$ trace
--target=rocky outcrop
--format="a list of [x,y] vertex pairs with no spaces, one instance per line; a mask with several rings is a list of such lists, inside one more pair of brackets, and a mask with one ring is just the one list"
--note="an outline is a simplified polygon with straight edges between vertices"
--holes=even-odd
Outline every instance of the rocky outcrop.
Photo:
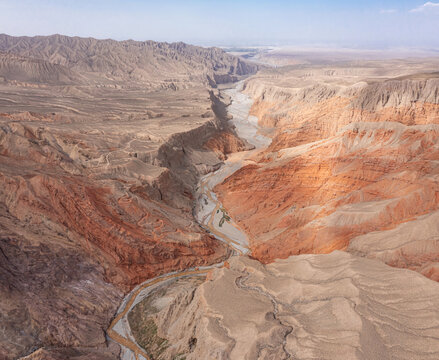
[[0,78],[3,78],[4,80],[27,84],[30,83],[39,83],[57,85],[66,85],[81,84],[83,80],[82,76],[66,67],[48,62],[43,60],[37,60],[18,56],[8,53],[0,53]]
[[[273,143],[265,150],[243,154],[245,167],[237,161],[237,170],[214,189],[225,211],[250,238],[251,259],[244,256],[231,257],[222,268],[212,270],[201,285],[199,278],[185,274],[175,280],[165,278],[144,287],[150,291],[130,301],[141,300],[128,315],[131,330],[138,344],[153,359],[202,359],[206,358],[243,359],[377,359],[435,359],[439,351],[439,338],[433,334],[439,323],[439,313],[435,304],[438,284],[426,278],[438,279],[439,248],[437,220],[439,198],[437,158],[439,154],[439,127],[436,116],[436,80],[422,76],[398,79],[387,82],[358,82],[358,74],[350,69],[342,76],[355,77],[353,84],[345,78],[334,79],[337,71],[324,71],[329,81],[310,85],[307,79],[320,69],[302,69],[303,79],[287,87],[272,85],[286,82],[279,74],[286,70],[268,70],[272,83],[257,90],[264,73],[247,81],[247,92],[257,94],[253,110],[260,118],[260,124],[275,129],[255,129],[256,134],[274,134]],[[243,123],[253,121],[243,106],[236,114]],[[220,139],[206,141],[205,147],[224,150]]]
[[241,139],[237,138],[234,134],[230,132],[225,131],[213,137],[212,137],[204,144],[204,148],[208,150],[214,151],[220,159],[225,159],[227,154],[229,154],[240,151],[246,150],[249,147]]
[[[2,332],[0,336],[0,359],[15,359],[42,346],[83,348],[95,348],[102,352],[113,353],[112,358],[116,358],[118,351],[117,346],[106,350],[105,329],[112,318],[123,293],[113,285],[105,281],[103,268],[88,254],[69,237],[68,231],[63,232],[63,227],[46,221],[46,226],[40,228],[36,223],[28,225],[7,213],[2,206],[0,249],[0,320],[2,324]],[[58,233],[51,232],[50,227],[57,228]]]
[[[146,173],[152,176],[150,182],[141,182],[127,172],[112,173],[110,166],[106,172],[97,173],[97,168],[85,168],[62,150],[68,140],[61,135],[33,127],[10,123],[2,126],[0,179],[2,186],[0,192],[2,234],[3,238],[1,268],[8,276],[2,277],[2,309],[7,309],[2,318],[7,318],[1,352],[9,358],[27,353],[36,346],[105,347],[104,333],[120,301],[122,292],[150,277],[171,271],[217,262],[228,255],[226,247],[202,231],[192,220],[192,196],[189,180],[182,183],[172,169],[173,164],[168,168],[148,167]],[[75,148],[79,151],[91,151],[84,142]],[[23,236],[7,235],[15,228]],[[38,241],[38,245],[32,245],[32,251],[26,251],[31,241]],[[21,334],[24,328],[31,333],[15,336],[14,331]],[[216,164],[221,161],[210,153]],[[188,153],[196,151],[187,147]],[[63,282],[56,281],[61,275]],[[104,296],[105,302],[97,299]],[[33,286],[25,286],[28,281]]]
[[404,108],[411,107],[415,103],[439,104],[439,78],[434,78],[419,80],[414,79],[396,80],[390,80],[371,84],[361,89],[359,93],[352,103],[352,107],[356,109],[360,109],[364,111],[373,112],[378,111],[384,108]]
[[435,359],[439,351],[439,341],[434,329],[439,325],[438,302],[436,295],[439,290],[439,285],[414,272],[391,268],[377,261],[359,258],[346,253],[336,251],[329,255],[303,255],[272,263],[266,266],[244,257],[234,257],[228,266],[214,271],[198,289],[188,279],[165,285],[141,302],[133,311],[132,321],[144,322],[144,329],[155,329],[155,343],[148,343],[149,348],[158,350],[155,354],[157,359],[173,359],[177,358],[196,359],[220,358],[237,359],[286,359],[290,358],[329,359],[343,358],[350,359]]

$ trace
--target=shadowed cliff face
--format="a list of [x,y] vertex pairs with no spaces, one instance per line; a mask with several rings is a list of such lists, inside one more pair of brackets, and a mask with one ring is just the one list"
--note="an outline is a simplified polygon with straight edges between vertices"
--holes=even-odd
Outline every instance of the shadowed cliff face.
[[231,215],[250,236],[253,257],[265,263],[295,254],[310,253],[328,253],[337,249],[350,251],[358,255],[378,258],[390,265],[417,270],[435,280],[439,279],[437,264],[439,257],[439,227],[428,225],[434,223],[439,201],[439,168],[436,160],[439,153],[439,83],[434,74],[429,78],[412,76],[388,81],[382,80],[368,84],[357,78],[352,85],[348,76],[327,80],[315,77],[302,84],[299,76],[292,78],[288,88],[283,77],[283,87],[276,87],[274,78],[263,74],[247,82],[247,92],[254,95],[256,100],[252,109],[262,125],[275,128],[272,145],[255,159],[257,163],[245,167],[235,173],[216,188],[220,198]]
[[[197,176],[196,172],[184,183],[172,169],[192,162],[190,158],[170,157],[177,163],[164,167],[150,165],[129,154],[124,145],[120,147],[118,162],[110,157],[106,163],[92,149],[96,144],[89,143],[80,133],[70,132],[66,134],[39,128],[39,124],[20,124],[5,120],[0,137],[0,192],[2,235],[0,265],[7,276],[3,277],[2,308],[14,307],[3,316],[18,330],[24,326],[14,314],[27,313],[26,319],[32,326],[32,337],[17,341],[20,347],[10,344],[1,349],[6,354],[23,354],[35,346],[47,345],[62,346],[105,346],[104,331],[113,315],[123,292],[148,278],[167,272],[220,261],[227,255],[227,247],[202,231],[194,222],[192,216],[192,185]],[[203,149],[198,159],[207,161],[199,171],[206,171],[221,161],[214,154]],[[82,165],[80,160],[73,160],[75,154],[95,154],[95,164]],[[48,326],[46,321],[40,321],[35,318],[49,313],[55,323],[62,322],[65,326],[49,326],[43,335],[41,331]],[[65,301],[72,296],[69,291],[84,299],[64,306]],[[67,154],[68,142],[80,138],[71,154]],[[77,283],[78,288],[57,291],[58,286]],[[214,125],[208,125],[206,139],[217,131]],[[6,331],[4,341],[15,337],[12,332]],[[38,302],[13,300],[23,298],[27,299],[38,298]],[[58,272],[62,272],[63,282],[56,282]],[[39,290],[46,282],[51,291]],[[187,146],[185,151],[189,154],[196,151]],[[93,290],[83,287],[84,282],[91,285]],[[32,286],[21,286],[23,281],[30,282]],[[20,257],[13,255],[19,251]]]
[[197,226],[192,214],[193,195],[199,176],[217,168],[228,153],[246,147],[225,123],[225,100],[212,88],[217,82],[233,80],[258,68],[214,48],[206,49],[180,44],[122,42],[62,37],[15,38],[1,35],[0,76],[0,259],[1,282],[0,316],[4,331],[0,335],[0,358],[15,358],[31,353],[41,347],[50,347],[33,353],[32,358],[116,358],[119,350],[115,345],[107,346],[105,332],[125,292],[144,280],[164,273],[217,262],[228,256],[229,249]]
[[[351,252],[293,258],[264,266],[241,256],[208,276],[209,282],[189,281],[166,291],[164,301],[158,301],[152,328],[156,340],[168,339],[174,345],[166,350],[170,358],[186,353],[196,359],[214,356],[280,358],[294,355],[319,357],[341,350],[352,358],[359,348],[373,359],[376,344],[383,359],[423,353],[427,343],[436,351],[426,319],[437,318],[430,300],[438,285],[422,276],[358,257],[369,257],[396,267],[411,268],[437,281],[439,251],[438,190],[438,81],[428,65],[392,62],[379,67],[377,63],[334,68],[318,67],[267,70],[246,82],[246,91],[256,99],[251,112],[258,116],[266,134],[273,134],[273,143],[215,189],[226,210],[249,235],[253,257],[265,263],[300,253],[327,253],[339,249]],[[229,82],[259,69],[216,48],[206,49],[183,44],[85,39],[59,36],[27,38],[0,37],[0,319],[0,358],[17,358],[31,353],[27,359],[117,359],[119,347],[106,341],[105,332],[124,294],[141,281],[169,272],[219,262],[230,256],[230,250],[197,225],[193,218],[194,194],[199,177],[220,167],[227,154],[249,148],[225,122],[228,99],[215,88],[219,83]],[[390,289],[398,301],[390,303],[378,292]],[[149,303],[137,310],[150,325]],[[422,322],[413,319],[413,302],[422,316]],[[400,349],[394,339],[400,335],[408,346]],[[320,342],[335,333],[337,338],[329,344]]]

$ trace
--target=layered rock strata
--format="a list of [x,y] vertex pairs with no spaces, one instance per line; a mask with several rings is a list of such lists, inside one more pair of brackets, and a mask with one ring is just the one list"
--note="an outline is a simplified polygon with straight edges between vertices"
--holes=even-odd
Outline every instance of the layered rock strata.
[[[380,79],[377,74],[374,82],[365,83],[353,68],[345,73],[338,68],[324,76],[318,69],[301,70],[302,78],[294,72],[290,83],[271,74],[257,76],[249,81],[246,88],[256,99],[252,110],[263,126],[276,128],[273,140],[267,150],[255,158],[256,162],[239,170],[216,188],[221,200],[233,218],[249,234],[253,256],[264,262],[303,253],[326,253],[339,249],[381,259],[389,265],[417,270],[436,280],[439,255],[437,226],[429,226],[423,231],[425,224],[432,222],[438,207],[438,165],[439,83],[434,73],[401,76],[388,80]],[[272,84],[280,81],[283,86],[278,88]]]

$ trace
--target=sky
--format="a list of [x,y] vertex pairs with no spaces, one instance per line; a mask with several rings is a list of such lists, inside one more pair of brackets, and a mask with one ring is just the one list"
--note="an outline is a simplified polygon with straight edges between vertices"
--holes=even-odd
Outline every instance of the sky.
[[386,1],[370,0],[359,1],[336,0],[332,1],[310,0],[297,1],[275,0],[91,0],[0,0],[0,32],[12,35],[48,35],[57,33],[72,36],[103,38],[166,41],[170,42],[181,41],[201,45],[234,46],[279,45],[343,47],[372,49],[393,48],[417,48],[439,50],[439,0],[431,2],[412,0],[390,0]]

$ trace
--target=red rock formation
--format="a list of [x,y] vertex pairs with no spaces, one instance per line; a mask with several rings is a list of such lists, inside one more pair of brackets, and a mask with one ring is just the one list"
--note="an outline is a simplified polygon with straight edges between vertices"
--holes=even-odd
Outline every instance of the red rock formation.
[[[235,173],[216,188],[225,207],[251,237],[252,256],[263,262],[270,262],[277,258],[285,258],[293,254],[310,253],[328,253],[336,249],[346,249],[351,239],[363,234],[395,228],[399,224],[413,220],[438,209],[439,201],[438,168],[435,160],[439,155],[439,128],[435,125],[409,127],[395,123],[359,123],[351,125],[334,137],[309,145],[304,145],[280,151],[274,161],[247,166]],[[439,245],[435,244],[434,251],[429,247],[429,262],[439,261]],[[405,264],[397,263],[391,265],[410,267],[410,262]],[[424,274],[433,276],[434,271],[425,269]],[[412,265],[416,263],[412,258]]]
[[[286,78],[290,79],[289,87],[276,86],[278,79],[269,72],[249,80],[245,90],[256,98],[251,112],[258,117],[261,126],[276,128],[272,143],[256,160],[256,164],[242,168],[217,188],[224,205],[250,236],[253,256],[265,262],[299,253],[327,253],[337,249],[346,249],[364,256],[377,258],[393,266],[411,268],[436,279],[435,263],[439,258],[439,246],[435,239],[439,230],[432,226],[431,232],[416,241],[414,236],[399,242],[391,242],[385,232],[409,221],[412,231],[422,227],[418,217],[435,212],[438,207],[438,170],[434,159],[438,154],[438,128],[435,124],[439,123],[439,82],[435,76],[426,74],[385,81],[359,82],[358,77],[340,76],[337,81],[321,74],[313,78],[312,72],[316,69],[297,71],[284,71]],[[369,234],[381,233],[381,248],[379,238]],[[399,237],[402,230],[392,235]]]
[[217,134],[209,139],[202,147],[208,150],[214,151],[217,156],[222,159],[226,159],[226,155],[236,152],[245,150],[247,147],[245,143],[239,138],[231,132],[227,131],[222,131],[221,133]]
[[[192,197],[191,190],[177,183],[171,169],[162,169],[151,182],[143,184],[133,177],[112,175],[105,169],[104,175],[73,160],[59,146],[74,140],[74,136],[51,132],[37,126],[6,122],[2,127],[0,138],[0,222],[2,237],[0,243],[1,301],[0,320],[8,319],[4,340],[0,341],[0,356],[15,357],[20,354],[26,354],[33,346],[74,347],[99,347],[104,354],[106,343],[104,332],[114,314],[124,291],[147,279],[163,273],[221,261],[229,252],[225,245],[207,234],[193,221],[191,209]],[[85,140],[75,140],[74,145],[83,153],[97,151]],[[100,300],[101,306],[96,307],[96,298],[101,292],[106,293],[106,301]],[[81,283],[87,280],[96,287],[92,292]],[[61,284],[51,282],[58,279],[57,270],[64,276]],[[52,284],[52,293],[46,292],[44,283]],[[20,347],[9,342],[14,337]],[[30,301],[33,296],[38,300]]]
[[[89,171],[75,175],[75,171],[68,172],[62,168],[71,165],[66,157],[48,143],[42,148],[32,143],[36,138],[32,131],[25,127],[19,127],[19,131],[3,135],[1,150],[2,158],[0,201],[6,204],[10,214],[23,223],[32,224],[41,224],[48,220],[60,224],[77,236],[85,250],[101,259],[106,269],[108,279],[126,290],[136,284],[157,274],[217,261],[227,254],[225,248],[222,244],[205,234],[194,224],[190,225],[191,209],[174,210],[165,204],[156,201],[146,192],[136,187],[130,187],[124,192],[116,181],[108,180],[96,181],[91,178]],[[162,186],[169,185],[169,180],[160,185],[162,193],[168,190]],[[19,147],[11,146],[18,141],[23,144]]]
[[382,122],[393,121],[408,125],[435,123],[439,122],[439,105],[434,103],[414,102],[409,105],[396,108],[392,107],[386,107],[378,109],[363,109],[354,107],[354,103],[358,100],[354,97],[349,98],[337,96],[315,103],[309,103],[302,101],[273,103],[258,99],[252,107],[251,113],[260,119],[259,124],[266,127],[276,127],[283,130],[277,132],[270,146],[270,150],[274,151],[311,142],[334,135],[347,124],[355,122]]

